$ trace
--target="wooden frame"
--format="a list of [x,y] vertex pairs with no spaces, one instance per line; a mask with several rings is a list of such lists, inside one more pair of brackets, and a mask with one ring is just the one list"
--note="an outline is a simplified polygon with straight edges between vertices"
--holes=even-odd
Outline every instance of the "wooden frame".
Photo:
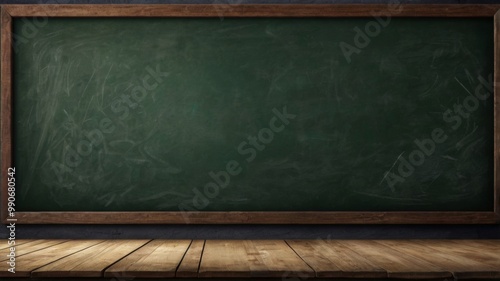
[[[19,17],[371,17],[375,15],[403,17],[494,17],[494,36],[495,44],[494,67],[494,81],[500,81],[500,11],[500,5],[443,5],[439,4],[421,5],[400,5],[398,13],[394,14],[386,4],[366,5],[357,4],[343,5],[193,5],[3,5],[1,11],[1,106],[0,110],[1,126],[1,211],[2,223],[8,223],[7,200],[7,170],[12,164],[12,54],[12,17]],[[197,224],[425,224],[483,224],[500,222],[500,85],[494,84],[494,206],[492,212],[308,212],[127,212],[16,212],[15,222],[27,224],[157,224],[182,224],[186,223]]]

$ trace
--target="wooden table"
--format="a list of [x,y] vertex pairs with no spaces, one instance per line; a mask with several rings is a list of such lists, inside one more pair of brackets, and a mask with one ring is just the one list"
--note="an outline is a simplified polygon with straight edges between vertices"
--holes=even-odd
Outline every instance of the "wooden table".
[[281,280],[302,280],[316,278],[408,278],[416,279],[445,278],[465,279],[470,278],[500,278],[500,240],[289,240],[179,240],[16,240],[16,274],[8,272],[7,257],[9,250],[6,240],[0,243],[0,277],[46,278],[53,277],[106,277],[109,281],[110,277],[157,278],[213,278],[224,277],[239,278],[258,277],[275,278]]

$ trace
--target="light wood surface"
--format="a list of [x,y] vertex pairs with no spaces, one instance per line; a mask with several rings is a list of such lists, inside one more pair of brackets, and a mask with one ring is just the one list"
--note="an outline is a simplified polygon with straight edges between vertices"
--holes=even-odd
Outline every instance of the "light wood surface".
[[106,277],[139,277],[150,278],[157,277],[175,277],[176,270],[185,254],[192,240],[154,240],[119,261],[107,269],[104,275]]
[[447,278],[452,277],[452,274],[447,270],[413,256],[409,256],[388,247],[383,246],[375,241],[355,240],[347,240],[338,242],[363,256],[379,267],[384,268],[387,272],[387,276],[393,278]]
[[[319,278],[340,278],[364,280],[371,278],[398,278],[415,280],[422,279],[491,279],[498,280],[500,276],[500,240],[308,240],[164,240],[45,240],[22,240],[16,249],[16,274],[9,273],[5,258],[0,264],[0,277],[55,278],[95,278],[102,277],[120,280],[148,278],[276,278],[280,280],[301,280]],[[0,249],[2,255],[8,254],[8,248]]]
[[33,271],[31,275],[33,277],[101,277],[104,269],[131,253],[149,241],[150,240],[108,240],[65,257],[58,260]]
[[379,278],[383,278],[387,276],[386,270],[374,264],[364,257],[347,247],[337,241],[319,240],[294,240],[287,241],[291,248],[308,264],[313,268],[316,273],[316,277],[330,277]]
[[[24,243],[16,243],[15,248],[16,257],[17,257],[33,252],[47,248],[51,246],[63,243],[69,240],[31,240]],[[0,262],[8,260],[7,253],[8,255],[10,251],[10,247],[8,247],[0,250]]]
[[[314,277],[314,272],[283,240],[209,240],[205,242],[205,247],[199,271],[199,277],[281,277],[285,276],[292,277],[300,276],[305,277]],[[227,270],[231,267],[231,271]]]
[[27,239],[15,240],[15,245],[9,245],[8,242],[10,240],[6,239],[2,239],[4,240],[0,241],[0,250],[7,248],[9,248],[13,246],[17,247],[17,246],[28,243],[33,241],[37,241],[34,239]]
[[205,243],[205,240],[193,240],[181,263],[178,268],[176,273],[176,277],[197,277],[200,263]]
[[7,263],[4,262],[0,263],[0,277],[29,277],[33,271],[43,266],[51,263],[64,257],[77,253],[82,250],[92,246],[104,242],[101,240],[77,240],[66,242],[49,247],[39,251],[32,252],[17,258],[16,260],[15,275],[7,271],[8,267]]
[[[441,259],[434,258],[432,259],[437,265],[447,262],[447,268],[451,269],[454,263],[455,269],[452,270],[456,278],[500,278],[500,273],[498,270],[500,267],[500,260],[497,258],[500,257],[500,250],[498,247],[490,249],[486,252],[484,246],[475,248],[475,250],[463,247],[468,245],[464,242],[462,246],[459,243],[451,244],[446,241],[433,241],[419,240],[420,248],[423,251],[430,248],[433,253],[431,257],[441,257]],[[416,244],[412,244],[411,247],[417,248]],[[432,258],[425,257],[430,260]]]

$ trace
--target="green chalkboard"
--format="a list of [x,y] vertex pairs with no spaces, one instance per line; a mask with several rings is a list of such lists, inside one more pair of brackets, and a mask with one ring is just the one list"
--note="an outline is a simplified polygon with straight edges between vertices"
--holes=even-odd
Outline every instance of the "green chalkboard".
[[491,92],[491,76],[493,72],[493,18],[394,18],[389,22],[378,22],[372,18],[217,18],[50,18],[45,22],[18,17],[13,21],[14,45],[13,88],[14,98],[13,119],[18,211],[177,211],[182,210],[233,211],[493,211],[493,96]]

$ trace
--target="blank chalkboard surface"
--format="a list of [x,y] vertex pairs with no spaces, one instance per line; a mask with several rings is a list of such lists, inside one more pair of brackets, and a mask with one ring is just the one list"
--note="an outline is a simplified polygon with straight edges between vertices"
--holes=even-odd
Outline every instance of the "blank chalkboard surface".
[[16,212],[282,212],[494,212],[494,83],[494,17],[431,18],[381,17],[323,18],[251,17],[213,17],[120,17],[106,18],[52,17],[44,18],[12,17],[12,160],[16,170]]

